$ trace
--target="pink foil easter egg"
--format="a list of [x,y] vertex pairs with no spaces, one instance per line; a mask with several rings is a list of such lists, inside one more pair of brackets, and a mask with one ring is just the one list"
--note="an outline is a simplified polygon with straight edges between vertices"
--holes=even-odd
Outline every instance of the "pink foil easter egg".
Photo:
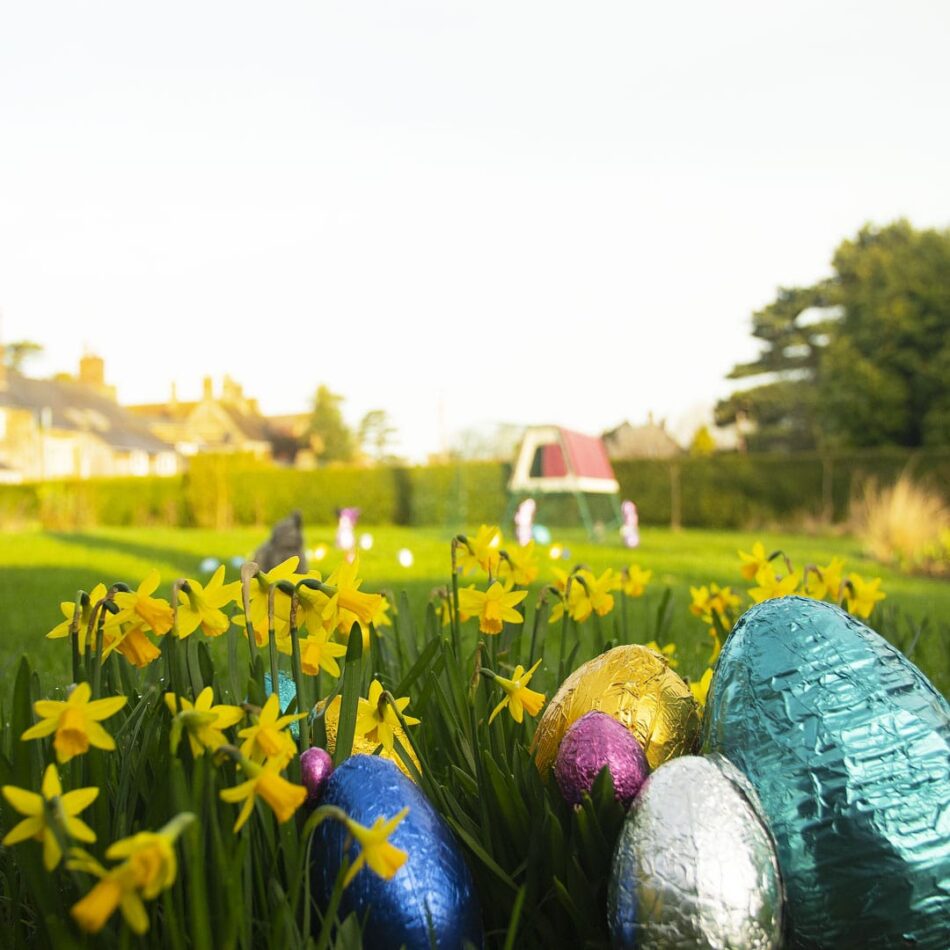
[[333,771],[333,763],[330,754],[324,749],[317,747],[311,747],[303,752],[300,757],[301,779],[307,790],[307,805],[312,806],[317,805],[327,781]]
[[614,786],[616,799],[628,807],[648,775],[649,770],[643,750],[637,741],[623,725],[609,715],[595,710],[586,714],[571,725],[560,744],[554,768],[555,777],[564,799],[571,804],[580,804],[583,794],[589,794],[597,776],[605,765],[609,767]]

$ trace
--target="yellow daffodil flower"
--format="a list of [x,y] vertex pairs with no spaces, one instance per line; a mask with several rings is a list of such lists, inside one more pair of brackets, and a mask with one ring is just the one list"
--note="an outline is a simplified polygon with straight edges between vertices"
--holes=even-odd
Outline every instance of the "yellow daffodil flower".
[[598,579],[588,570],[582,569],[575,572],[567,602],[563,600],[553,608],[549,623],[555,623],[560,619],[566,609],[573,620],[578,623],[584,622],[593,613],[603,617],[614,608],[614,598],[610,592],[620,588],[620,577],[609,567]]
[[523,623],[524,617],[513,608],[527,597],[527,590],[506,592],[501,584],[495,580],[485,592],[479,591],[473,587],[465,588],[459,591],[459,612],[463,621],[475,616],[479,617],[479,631],[488,634],[498,634],[502,632],[504,622],[515,623]]
[[[271,587],[279,581],[284,580],[294,582],[299,561],[299,556],[292,556],[267,572],[260,572],[252,578],[249,584],[249,618],[239,615],[234,618],[237,625],[246,628],[247,618],[250,621],[257,645],[262,647],[267,645],[269,633],[268,620],[268,600]],[[287,636],[289,621],[290,598],[279,592],[275,599],[275,636],[279,639]]]
[[100,879],[90,892],[71,908],[71,914],[81,928],[88,933],[98,933],[116,910],[120,908],[127,924],[139,936],[148,930],[148,915],[142,899],[153,899],[173,884],[177,875],[177,861],[174,844],[184,828],[194,820],[194,814],[183,813],[170,820],[159,832],[142,832],[114,843],[105,851],[109,860],[124,859],[121,864],[107,870],[90,855],[75,848],[67,864],[70,869],[92,874]]
[[115,750],[115,742],[99,723],[119,711],[126,703],[126,697],[118,696],[100,699],[90,702],[91,690],[89,684],[84,682],[77,685],[65,701],[39,700],[34,703],[34,712],[42,719],[22,734],[21,739],[26,741],[47,736],[55,732],[53,744],[58,761],[63,764],[77,755],[85,754],[90,745],[106,750]]
[[291,783],[280,775],[280,763],[275,759],[271,759],[262,766],[245,760],[242,764],[242,769],[250,776],[248,780],[235,787],[221,790],[219,794],[221,799],[230,803],[244,802],[233,829],[235,833],[245,824],[252,811],[257,797],[263,799],[274,812],[279,822],[282,823],[290,819],[307,797],[306,787]]
[[204,634],[209,637],[218,637],[230,628],[230,619],[221,609],[236,600],[240,595],[240,581],[224,584],[225,566],[221,565],[215,572],[205,587],[196,580],[187,579],[186,586],[178,591],[179,603],[177,614],[177,632],[180,639],[190,635],[200,626]]
[[292,737],[285,729],[293,722],[305,717],[307,713],[280,716],[279,696],[275,693],[271,693],[254,724],[240,731],[237,735],[244,740],[241,746],[241,753],[253,762],[273,761],[282,769],[296,753],[296,746]]
[[849,612],[856,616],[866,619],[870,617],[875,605],[886,597],[885,593],[879,590],[881,579],[880,577],[865,582],[859,574],[852,573],[848,576],[847,595],[847,607]]
[[31,838],[42,841],[44,866],[47,871],[53,870],[61,860],[62,852],[54,830],[47,823],[47,803],[51,803],[61,830],[64,834],[76,840],[89,843],[97,840],[94,832],[77,815],[95,801],[100,791],[94,786],[63,793],[59,775],[55,765],[49,763],[44,774],[40,794],[9,785],[2,786],[2,793],[14,810],[26,817],[11,829],[2,840],[3,846],[10,846]]
[[141,625],[128,626],[124,632],[117,632],[104,648],[103,653],[104,658],[114,651],[121,653],[130,663],[140,669],[144,668],[160,656],[161,652],[149,639]]
[[387,821],[379,816],[371,827],[366,827],[349,818],[345,819],[345,827],[359,846],[360,852],[345,876],[343,886],[347,887],[360,870],[365,865],[382,878],[391,879],[407,860],[408,856],[407,852],[397,848],[388,841],[389,837],[410,811],[408,806]]
[[[298,599],[297,622],[298,628],[305,629],[313,636],[317,636],[323,631],[328,633],[332,632],[333,624],[327,624],[323,615],[331,597],[322,591],[305,586],[300,586],[297,590]],[[305,576],[311,580],[321,582],[321,573],[314,571],[309,571]]]
[[170,692],[164,694],[165,704],[174,718],[171,734],[172,752],[176,752],[183,731],[187,734],[192,752],[196,758],[204,754],[205,750],[215,751],[228,741],[222,731],[233,726],[244,718],[245,713],[241,707],[223,704],[213,705],[213,688],[209,685],[201,691],[194,703],[184,697],[179,697]]
[[[327,586],[335,589],[324,611],[324,619],[331,629],[336,629],[348,636],[353,624],[358,621],[365,632],[380,608],[382,596],[378,594],[368,594],[358,590],[363,581],[358,578],[359,559],[355,558],[352,564],[344,563],[327,578]],[[367,637],[364,633],[364,644]]]
[[474,537],[467,537],[467,545],[463,543],[457,546],[457,569],[464,575],[473,573],[480,568],[491,576],[495,575],[498,570],[500,557],[499,553],[503,542],[502,534],[497,526],[489,526],[483,524]]
[[711,616],[710,603],[710,592],[707,584],[700,587],[690,587],[691,601],[689,608],[690,612],[696,616],[704,619]]
[[807,570],[804,592],[807,596],[820,600],[828,598],[835,602],[839,600],[844,579],[843,572],[845,561],[838,557],[833,557],[827,565]]
[[[96,633],[94,628],[90,635],[90,641],[87,645],[87,630],[94,606],[107,595],[107,589],[104,584],[99,583],[90,591],[88,602],[81,607],[78,631],[78,644],[80,655],[85,655],[87,647],[94,648]],[[75,612],[75,602],[65,601],[60,604],[60,609],[66,619],[45,635],[50,639],[67,638]],[[120,626],[117,616],[105,611],[104,642],[109,643],[115,638]]]
[[647,642],[644,646],[662,655],[667,661],[670,667],[675,669],[679,665],[676,656],[676,644],[669,643],[662,647],[654,640]]
[[792,572],[784,577],[777,577],[774,568],[771,563],[767,563],[756,573],[755,578],[757,586],[749,590],[749,596],[757,603],[770,599],[779,598],[793,594],[796,590],[800,581],[800,572]]
[[709,688],[711,684],[713,673],[712,668],[707,668],[700,680],[689,684],[693,697],[700,706],[705,706]]
[[507,707],[513,719],[520,724],[523,720],[524,711],[533,717],[539,713],[545,702],[546,698],[545,694],[527,688],[531,678],[541,663],[541,658],[526,673],[522,665],[516,665],[510,680],[494,674],[494,680],[505,691],[505,697],[494,709],[489,718],[489,725],[502,710]]
[[114,596],[114,600],[120,611],[115,617],[116,621],[121,623],[132,622],[136,624],[143,623],[157,635],[164,635],[172,628],[174,613],[168,601],[164,599],[151,597],[161,581],[158,570],[152,570],[143,580],[135,592],[117,592]]
[[539,566],[535,549],[535,541],[531,540],[528,544],[522,547],[516,547],[506,551],[506,558],[500,558],[498,569],[498,575],[500,579],[514,585],[526,587],[535,581],[539,573]]
[[344,645],[330,641],[325,630],[321,629],[319,633],[310,636],[300,641],[301,657],[301,669],[305,674],[316,676],[322,668],[330,675],[337,678],[342,674],[336,658],[346,655],[346,649]]
[[364,736],[382,745],[386,753],[391,756],[394,750],[394,736],[402,731],[396,709],[400,713],[407,726],[418,724],[419,719],[406,715],[405,711],[411,700],[407,697],[395,698],[393,703],[383,700],[384,691],[381,683],[374,679],[370,684],[367,699],[359,698],[355,730],[356,737]]
[[624,594],[629,597],[634,598],[642,596],[652,576],[652,570],[645,571],[635,564],[631,564],[623,573],[623,578],[622,589]]
[[392,627],[392,620],[388,614],[392,606],[387,597],[380,595],[379,605],[370,621],[379,633],[381,627]]
[[748,581],[755,579],[756,575],[761,568],[769,563],[764,547],[761,542],[755,542],[753,546],[751,554],[741,551],[737,552],[741,560],[741,564],[740,571],[743,578]]

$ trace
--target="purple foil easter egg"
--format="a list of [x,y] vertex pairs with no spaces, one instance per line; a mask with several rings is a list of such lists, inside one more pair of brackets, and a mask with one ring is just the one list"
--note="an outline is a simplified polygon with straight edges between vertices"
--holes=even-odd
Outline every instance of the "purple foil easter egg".
[[609,767],[614,786],[616,799],[626,806],[631,803],[648,774],[649,770],[643,750],[637,741],[623,725],[609,715],[593,710],[578,719],[566,732],[559,748],[554,769],[555,776],[564,799],[571,804],[579,804],[584,794],[589,793],[597,776],[605,765]]
[[323,792],[325,786],[333,770],[332,758],[326,750],[318,747],[311,747],[303,752],[300,757],[301,776],[302,781],[308,792],[306,801],[307,805],[313,806],[317,804]]

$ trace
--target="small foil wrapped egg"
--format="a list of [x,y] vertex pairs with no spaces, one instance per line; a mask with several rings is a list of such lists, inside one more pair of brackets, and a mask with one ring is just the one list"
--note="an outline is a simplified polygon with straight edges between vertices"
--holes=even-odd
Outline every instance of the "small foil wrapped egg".
[[301,781],[307,790],[306,804],[312,807],[318,802],[333,770],[332,758],[326,750],[319,747],[310,747],[300,754]]
[[[331,754],[335,752],[341,699],[338,695],[327,705],[323,701],[316,706],[317,715],[323,715],[326,733],[327,748]],[[372,756],[380,744],[374,733],[354,737],[351,753]],[[392,727],[394,736],[401,744],[418,770],[422,768],[401,726],[396,725]],[[394,750],[392,760],[396,765],[408,778],[412,779],[411,774]]]
[[554,763],[560,743],[566,731],[577,719],[591,711],[600,711],[615,719],[628,729],[641,745],[650,768],[655,768],[668,759],[695,751],[700,731],[700,711],[687,683],[671,669],[665,657],[643,645],[625,645],[613,648],[582,665],[567,678],[546,708],[538,725],[532,747],[539,770],[546,776]]
[[769,950],[781,946],[783,911],[782,883],[772,839],[759,814],[755,793],[743,775],[724,757],[685,756],[664,763],[647,779],[629,812],[616,845],[608,891],[608,917],[614,948],[674,948],[731,947],[746,950]]
[[[390,819],[408,805],[408,812],[389,837],[389,843],[408,854],[405,862],[388,881],[364,865],[343,892],[339,912],[341,920],[353,912],[364,922],[363,939],[366,948],[422,950],[483,945],[480,905],[469,868],[453,834],[419,788],[406,778],[391,761],[376,756],[354,755],[339,766],[328,780],[321,804],[340,807],[352,820],[370,828],[378,818]],[[327,907],[346,854],[352,862],[358,855],[358,847],[345,827],[335,820],[325,820],[314,833],[311,852],[313,892],[320,907]]]
[[950,706],[916,667],[882,637],[834,605],[798,596],[765,601],[743,614],[724,646],[711,685],[704,721],[704,748],[727,756],[754,785],[775,840],[787,894],[792,946],[950,948]]
[[584,794],[589,794],[598,775],[605,766],[609,768],[616,798],[626,807],[630,805],[647,776],[649,771],[643,750],[628,730],[617,721],[604,713],[593,711],[584,715],[569,727],[560,745],[554,768],[554,774],[563,797],[570,804],[579,805]]

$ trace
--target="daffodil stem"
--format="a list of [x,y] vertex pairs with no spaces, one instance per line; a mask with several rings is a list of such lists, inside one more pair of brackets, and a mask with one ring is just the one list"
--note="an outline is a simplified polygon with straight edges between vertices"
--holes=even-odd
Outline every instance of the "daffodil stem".
[[245,620],[245,632],[248,644],[250,662],[252,670],[256,668],[257,652],[256,634],[252,625],[250,607],[250,584],[258,572],[258,565],[254,562],[245,562],[241,569],[241,582],[242,604]]
[[459,610],[459,592],[457,558],[457,549],[460,542],[456,536],[451,543],[452,604],[451,602],[451,625],[453,637],[453,646],[457,658],[461,653],[460,615]]
[[69,637],[71,645],[73,683],[79,683],[81,669],[81,656],[79,646],[79,631],[83,600],[88,600],[88,596],[84,591],[80,590],[76,593],[74,612],[69,624]]
[[571,588],[576,576],[572,574],[568,579],[565,586],[564,601],[564,610],[562,615],[561,634],[559,648],[558,675],[558,682],[562,682],[564,678],[564,671],[565,651],[567,638],[569,619],[569,611]]
[[310,745],[310,725],[309,718],[310,706],[304,691],[305,684],[302,669],[297,622],[297,614],[299,603],[299,597],[297,588],[295,588],[291,601],[289,621],[289,630],[292,652],[291,661],[296,690],[298,712],[306,712],[307,716],[299,721],[299,748],[302,754]]
[[271,676],[271,692],[279,697],[279,682],[278,659],[276,645],[275,622],[274,617],[275,597],[278,591],[276,584],[270,587],[268,594],[268,607],[267,611],[268,629],[268,646]]

